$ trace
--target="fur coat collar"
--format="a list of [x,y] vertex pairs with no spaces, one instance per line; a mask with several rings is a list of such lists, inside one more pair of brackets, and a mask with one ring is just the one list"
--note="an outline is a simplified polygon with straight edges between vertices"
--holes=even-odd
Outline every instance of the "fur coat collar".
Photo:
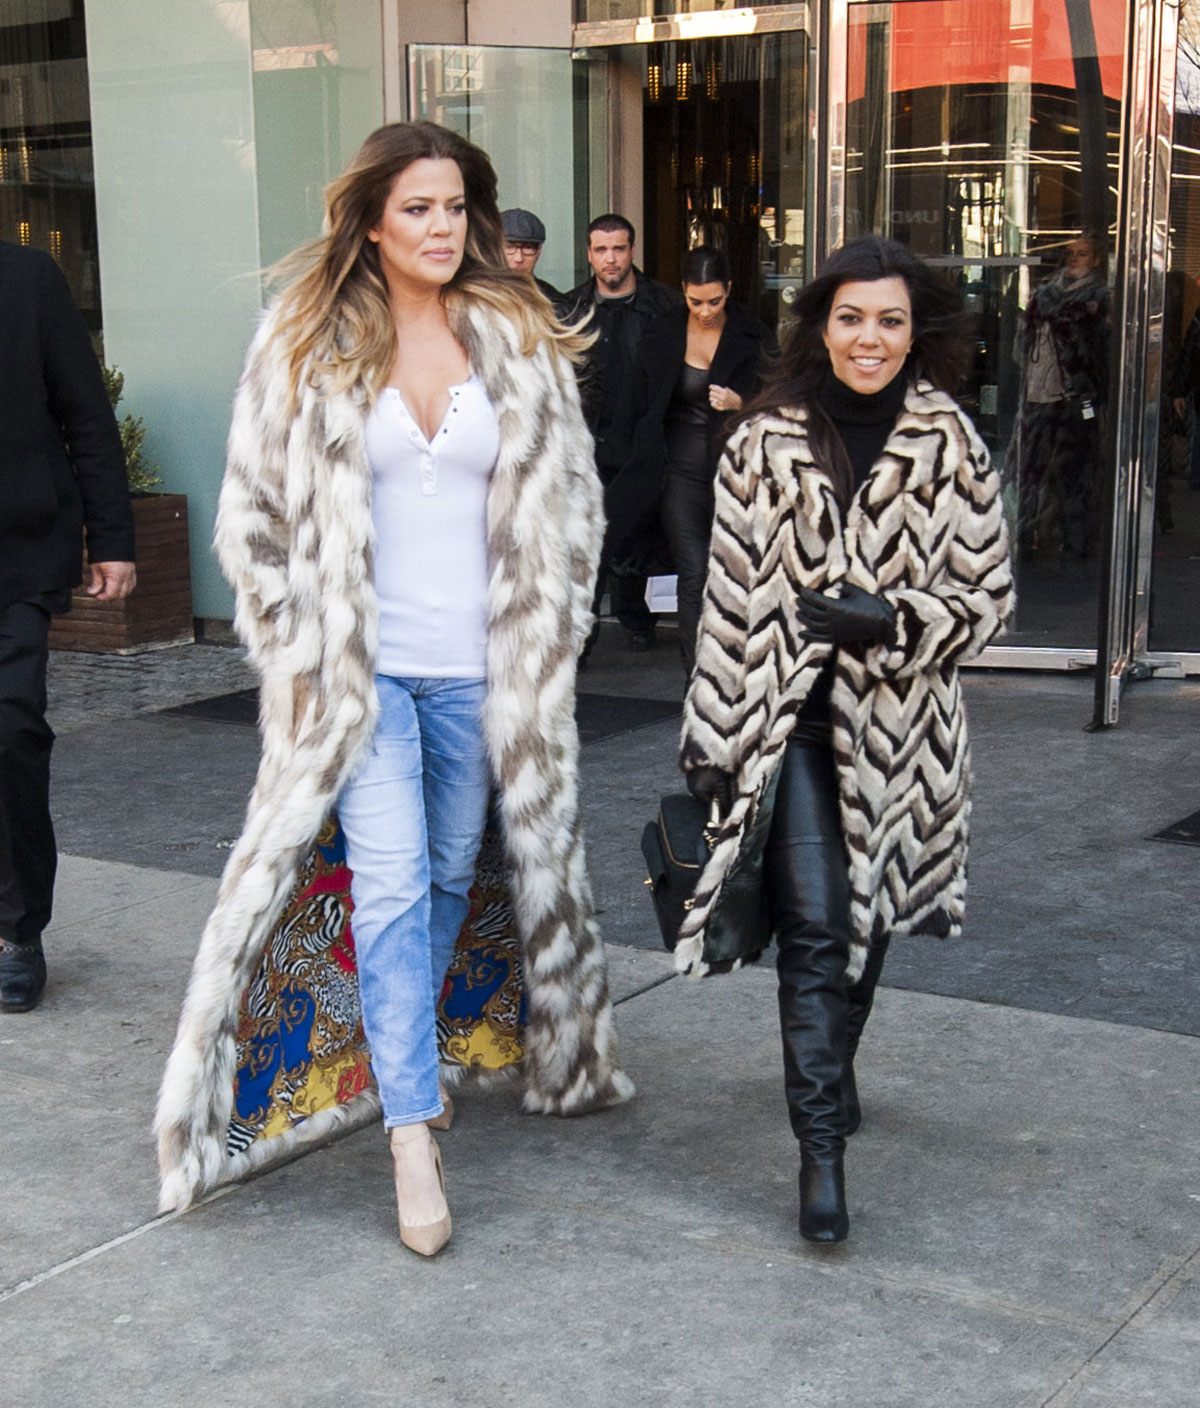
[[958,933],[964,912],[969,809],[969,753],[957,666],[983,649],[1001,627],[1014,602],[998,477],[971,423],[950,397],[921,382],[911,386],[885,448],[844,514],[812,459],[803,410],[786,408],[745,421],[730,440],[719,473],[712,550],[695,669],[684,710],[682,766],[714,765],[735,775],[735,794],[676,948],[677,967],[693,974],[706,973],[705,931],[775,773],[798,710],[832,650],[806,639],[795,612],[796,587],[828,588],[843,580],[884,596],[897,611],[894,644],[837,648],[831,704],[842,823],[850,866],[852,937],[849,979],[860,975],[870,941],[885,933]]
[[[214,541],[223,570],[237,591],[236,626],[260,675],[261,764],[241,837],[232,853],[198,951],[157,1113],[163,1208],[184,1205],[205,1188],[245,1170],[226,1156],[224,1140],[232,1096],[238,1002],[301,861],[372,736],[378,710],[374,682],[379,617],[372,576],[371,479],[364,440],[370,396],[361,384],[338,394],[323,388],[320,366],[305,368],[298,406],[288,410],[287,371],[270,314],[252,345],[235,403]],[[459,301],[451,309],[452,324],[497,411],[502,442],[486,505],[489,555],[487,741],[499,795],[517,922],[524,948],[527,1003],[524,1107],[542,1113],[575,1114],[625,1100],[634,1089],[617,1064],[612,1014],[577,812],[577,734],[573,713],[576,658],[591,624],[591,601],[603,530],[599,483],[571,369],[545,344],[523,356],[510,323],[486,306]],[[305,1121],[303,1139],[319,1137],[335,1124],[374,1114],[374,1094]]]

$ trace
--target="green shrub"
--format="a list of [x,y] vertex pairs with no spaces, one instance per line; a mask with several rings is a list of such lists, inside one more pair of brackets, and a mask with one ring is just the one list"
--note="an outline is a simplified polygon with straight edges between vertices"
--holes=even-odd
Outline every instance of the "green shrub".
[[[142,419],[126,414],[119,418],[119,431],[125,457],[129,489],[133,492],[147,492],[162,484],[162,478],[158,465],[149,463],[143,450],[146,428]],[[123,394],[125,376],[114,368],[101,364],[102,375],[110,404],[115,412]]]

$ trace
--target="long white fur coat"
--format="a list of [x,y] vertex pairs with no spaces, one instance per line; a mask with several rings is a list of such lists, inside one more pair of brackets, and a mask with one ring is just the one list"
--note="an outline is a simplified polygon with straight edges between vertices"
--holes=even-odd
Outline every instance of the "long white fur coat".
[[[235,404],[214,542],[224,571],[237,591],[236,626],[260,674],[262,757],[241,837],[232,853],[198,952],[156,1113],[164,1209],[186,1205],[198,1192],[286,1152],[283,1144],[320,1138],[341,1122],[361,1123],[378,1109],[374,1092],[309,1119],[292,1132],[230,1159],[224,1144],[232,1100],[238,1003],[302,859],[371,738],[378,710],[374,681],[379,616],[372,575],[371,481],[363,433],[370,400],[363,385],[344,395],[323,390],[319,365],[302,377],[299,407],[289,412],[286,368],[269,315],[251,347]],[[542,1113],[577,1114],[625,1100],[634,1088],[618,1067],[604,957],[595,919],[577,811],[577,734],[573,712],[577,654],[591,624],[591,600],[603,529],[601,492],[571,370],[547,345],[522,356],[513,327],[494,310],[459,299],[450,307],[452,326],[496,408],[502,440],[487,507],[489,568],[486,733],[513,879],[514,907],[524,949],[527,1001],[524,1107]]]
[[684,769],[708,764],[735,775],[735,794],[675,950],[679,970],[703,975],[705,927],[779,763],[796,715],[832,649],[806,640],[795,610],[798,587],[829,588],[843,580],[884,597],[898,614],[894,643],[844,646],[837,649],[831,704],[841,817],[851,878],[851,981],[861,973],[870,941],[885,933],[957,934],[964,915],[969,814],[969,751],[957,665],[983,650],[1013,608],[1012,580],[998,478],[974,427],[950,397],[920,382],[912,387],[883,451],[844,514],[811,456],[804,410],[786,408],[745,421],[730,439],[718,476],[712,550],[694,673],[685,706],[682,752]]

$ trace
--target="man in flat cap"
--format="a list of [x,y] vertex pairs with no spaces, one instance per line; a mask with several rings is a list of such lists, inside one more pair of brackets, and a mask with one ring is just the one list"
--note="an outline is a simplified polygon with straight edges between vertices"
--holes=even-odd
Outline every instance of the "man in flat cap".
[[506,256],[509,267],[532,278],[540,290],[557,308],[562,298],[560,292],[547,282],[537,277],[534,272],[542,251],[546,236],[544,224],[536,214],[521,208],[512,208],[502,212]]

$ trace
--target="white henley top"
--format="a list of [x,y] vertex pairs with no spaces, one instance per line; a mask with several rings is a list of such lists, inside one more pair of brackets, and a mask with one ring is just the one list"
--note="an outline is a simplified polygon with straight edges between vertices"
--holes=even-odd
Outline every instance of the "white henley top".
[[379,673],[395,677],[436,678],[483,678],[486,674],[488,560],[486,540],[486,496],[500,446],[498,418],[480,379],[475,375],[450,389],[450,404],[438,432],[428,441],[395,387],[384,387],[366,423],[366,448],[373,481],[373,518],[376,536],[374,576],[380,611]]

